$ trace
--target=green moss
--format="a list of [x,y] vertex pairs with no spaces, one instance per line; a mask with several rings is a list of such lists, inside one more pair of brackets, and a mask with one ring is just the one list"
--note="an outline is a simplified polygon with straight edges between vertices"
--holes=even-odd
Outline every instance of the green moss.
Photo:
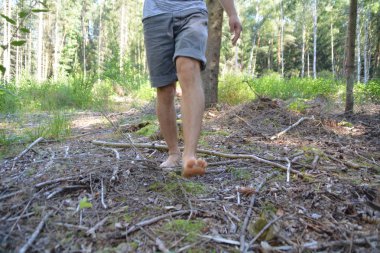
[[309,106],[306,104],[304,99],[296,99],[295,101],[291,102],[288,106],[288,108],[292,111],[296,112],[301,113],[305,112],[306,110]]
[[151,123],[147,125],[136,132],[139,135],[146,136],[144,137],[149,137],[156,133],[159,129],[158,125],[153,123]]
[[228,167],[227,171],[230,172],[233,178],[239,180],[250,180],[252,179],[252,175],[250,171],[246,169],[236,168],[232,167]]
[[161,192],[165,194],[166,195],[170,195],[180,193],[184,190],[187,194],[194,195],[198,195],[206,193],[206,187],[202,184],[194,182],[188,182],[177,180],[172,180],[168,182],[156,182],[152,184],[148,187],[148,190],[157,192]]
[[189,242],[195,242],[198,238],[198,234],[201,234],[201,232],[206,226],[203,220],[190,220],[178,219],[169,222],[165,224],[163,228],[165,231],[169,231],[177,234],[181,234],[186,235],[185,241]]

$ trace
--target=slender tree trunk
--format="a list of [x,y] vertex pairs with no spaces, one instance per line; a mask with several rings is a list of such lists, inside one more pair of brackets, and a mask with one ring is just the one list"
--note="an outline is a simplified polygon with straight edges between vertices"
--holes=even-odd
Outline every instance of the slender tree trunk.
[[56,80],[58,79],[59,69],[59,46],[60,42],[59,35],[59,29],[58,25],[59,15],[59,7],[60,1],[56,1],[56,10],[54,28],[54,41],[55,39],[54,46],[54,55],[53,72],[53,76],[54,80]]
[[252,69],[253,63],[253,59],[254,51],[256,46],[255,42],[256,44],[256,34],[255,31],[253,36],[252,43],[252,47],[250,53],[249,63],[248,68],[248,73],[252,76],[254,77],[254,73],[252,72],[253,68]]
[[255,75],[256,71],[257,55],[257,51],[259,47],[260,49],[260,34],[258,31],[257,38],[257,43],[253,54],[253,58],[252,75],[253,79],[256,75],[256,73]]
[[357,43],[356,41],[357,53],[357,82],[360,82],[361,78],[361,51],[360,53],[361,47],[361,42],[360,44],[361,38],[360,21],[360,13],[361,9],[360,4],[358,4],[357,9],[357,14],[356,31],[356,35]]
[[307,52],[307,73],[309,79],[310,77],[310,55],[308,51]]
[[281,1],[281,74],[283,78],[284,76],[284,29],[285,23],[284,14],[283,1]]
[[267,69],[270,70],[272,69],[273,55],[273,35],[269,42],[268,53],[267,65]]
[[335,68],[334,64],[335,66],[334,57],[334,39],[333,24],[332,19],[330,25],[331,41],[331,66],[333,78],[335,78]]
[[370,59],[368,50],[369,46],[369,35],[368,31],[369,29],[369,25],[370,15],[371,13],[369,9],[367,9],[366,14],[364,28],[365,29],[364,48],[363,57],[365,58],[363,59],[364,65],[364,83],[367,84],[369,79],[369,67]]
[[202,76],[205,93],[205,99],[206,107],[210,107],[216,104],[218,100],[218,79],[219,71],[220,53],[222,33],[223,15],[223,9],[221,5],[218,0],[208,0],[207,3],[209,14],[209,33],[207,49],[206,53],[206,57],[208,62],[205,70],[203,71]]
[[102,39],[103,25],[103,21],[102,17],[103,13],[103,3],[100,3],[99,16],[99,24],[98,41],[97,59],[97,74],[98,80],[100,80],[101,68],[102,62],[101,58],[102,46]]
[[301,73],[301,77],[304,78],[305,70],[305,48],[306,40],[305,42],[306,38],[306,27],[305,22],[303,22],[302,27],[302,49],[301,58],[302,66]]
[[86,6],[85,1],[82,1],[83,5],[82,7],[81,20],[82,36],[82,40],[83,40],[82,44],[83,70],[83,77],[85,81],[87,74],[87,63],[86,54],[87,36],[86,29],[85,24],[86,24],[85,20],[86,10]]
[[313,78],[316,79],[317,77],[317,0],[314,0],[313,9],[313,27],[314,39],[313,43],[314,47],[313,56]]
[[[20,58],[20,47],[16,47],[16,57],[15,61],[16,65],[15,68],[15,81],[17,85],[19,82],[19,70],[20,64],[19,66]],[[17,28],[19,25],[19,16],[17,16],[17,21],[16,19]],[[19,39],[19,35],[20,36],[18,31],[17,30],[16,38]]]
[[126,34],[125,24],[125,9],[126,9],[124,1],[122,1],[120,19],[120,42],[119,49],[120,47],[119,56],[119,68],[121,73],[123,70],[124,61],[125,49],[125,38]]
[[42,81],[43,71],[43,45],[44,19],[43,20],[44,15],[43,12],[39,12],[41,13],[38,13],[38,31],[37,50],[37,66],[36,79],[40,82]]
[[278,28],[277,41],[277,70],[280,74],[281,70],[281,41],[281,24]]
[[357,0],[350,0],[349,16],[347,32],[345,65],[346,79],[346,100],[345,113],[353,113],[354,101],[353,87],[354,85],[355,75],[354,71],[355,67],[355,39],[356,31],[357,5]]
[[[7,54],[6,50],[9,50],[8,39],[8,21],[7,23],[6,19],[2,19],[3,21],[3,28],[4,26],[3,33],[3,45],[8,45],[8,49],[2,49],[3,63],[4,64],[2,64],[5,69],[5,72],[3,78],[5,80],[8,78],[6,77],[9,71],[9,66],[7,66],[8,63],[7,58],[8,54]],[[7,15],[8,1],[6,0],[4,0],[3,5],[3,15]]]

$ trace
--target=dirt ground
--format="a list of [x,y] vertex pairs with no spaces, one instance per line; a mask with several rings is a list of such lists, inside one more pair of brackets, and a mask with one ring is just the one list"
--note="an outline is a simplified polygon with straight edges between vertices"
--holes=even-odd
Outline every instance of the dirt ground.
[[[380,252],[380,105],[369,105],[358,108],[357,113],[349,117],[334,111],[323,101],[316,99],[302,113],[289,110],[284,101],[260,100],[233,107],[221,105],[206,112],[203,131],[200,140],[200,157],[206,159],[209,165],[205,176],[185,179],[180,176],[180,168],[164,172],[157,166],[165,159],[166,153],[159,147],[165,143],[155,134],[149,137],[138,135],[136,131],[147,124],[154,125],[155,121],[145,123],[148,115],[154,116],[154,104],[120,113],[104,114],[91,112],[72,115],[72,136],[63,141],[41,140],[27,150],[28,142],[21,150],[28,151],[0,161],[0,252],[259,252]],[[93,140],[129,144],[130,147],[108,147],[94,144]],[[298,122],[299,124],[280,136],[275,135]],[[146,144],[143,149],[138,144]]]

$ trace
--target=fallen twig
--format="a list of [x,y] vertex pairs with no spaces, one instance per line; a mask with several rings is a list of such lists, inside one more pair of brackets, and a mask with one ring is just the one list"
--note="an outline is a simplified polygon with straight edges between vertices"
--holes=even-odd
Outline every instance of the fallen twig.
[[174,216],[187,214],[191,212],[191,210],[180,210],[182,211],[178,211],[169,213],[155,217],[150,219],[144,220],[140,222],[135,225],[131,226],[127,231],[122,234],[123,236],[127,236],[132,233],[140,229],[140,227],[141,227],[153,224],[163,219]]
[[293,124],[284,130],[275,135],[274,134],[271,138],[270,136],[270,140],[273,140],[278,138],[286,133],[293,128],[297,126],[302,122],[305,120],[314,120],[314,116],[310,117],[304,117],[300,118],[297,122]]
[[80,178],[83,176],[79,175],[75,175],[77,176],[71,176],[67,177],[59,178],[52,180],[47,181],[39,183],[35,185],[35,188],[41,188],[47,185],[56,183],[64,181],[66,181],[78,178],[78,177]]
[[273,173],[270,175],[261,182],[257,187],[254,194],[252,195],[250,203],[249,208],[246,215],[241,229],[240,236],[240,250],[241,252],[245,252],[246,248],[245,247],[245,235],[249,220],[251,216],[254,203],[255,203],[256,197],[257,194],[266,182],[269,179],[274,175],[277,173]]
[[165,253],[169,253],[170,252],[167,248],[162,240],[157,237],[156,238],[147,231],[142,227],[140,227],[140,230],[144,232],[143,233],[149,237],[152,241],[154,241],[157,246],[159,250]]
[[204,235],[200,235],[200,237],[212,240],[216,242],[223,243],[231,245],[239,246],[242,244],[238,241],[233,240],[229,239],[226,239],[222,237],[218,236],[212,236]]
[[290,182],[290,175],[291,165],[291,161],[287,158],[286,157],[287,164],[288,162],[287,167],[287,175],[286,179],[287,177],[286,181],[288,185]]
[[270,222],[265,225],[256,235],[249,243],[248,245],[249,245],[247,249],[249,249],[263,233],[268,229],[276,222],[283,217],[285,216],[283,215],[281,216],[280,216],[276,218]]
[[0,197],[0,201],[14,196],[20,193],[23,193],[24,191],[25,190],[21,190],[14,192],[4,195]]
[[108,217],[103,218],[101,221],[100,221],[93,227],[87,230],[86,234],[89,235],[91,235],[94,239],[96,236],[95,231],[102,226],[103,226],[103,224],[107,221]]
[[103,177],[101,180],[101,202],[104,209],[107,209],[107,205],[105,204],[104,197],[104,188]]
[[79,230],[83,230],[88,231],[90,228],[83,226],[76,225],[65,223],[55,222],[57,223],[53,223],[56,225],[65,227],[71,229],[71,228]]
[[13,163],[12,168],[13,169],[17,161],[24,155],[35,145],[44,139],[41,137],[38,138],[33,142],[24,150],[17,156],[13,159]]
[[[270,161],[259,157],[255,155],[241,154],[232,154],[224,153],[213,151],[201,149],[197,149],[197,152],[200,153],[227,158],[242,159],[252,159],[272,166],[287,171],[287,167],[281,164]],[[91,142],[96,145],[111,147],[120,148],[128,148],[132,147],[132,145],[128,143],[124,143],[108,142],[95,140]],[[152,148],[162,150],[168,150],[168,146],[164,145],[153,144],[137,143],[132,144],[137,148]],[[298,176],[302,178],[303,176],[301,172],[291,169],[291,172],[298,175]],[[183,147],[180,147],[180,150],[183,151]]]
[[113,171],[112,176],[110,180],[112,182],[118,180],[119,166],[120,159],[120,155],[118,151],[114,148],[109,149],[112,150],[115,154],[115,156],[117,160],[115,166],[113,167]]
[[314,170],[317,166],[320,156],[317,154],[315,154],[315,156],[311,165],[313,169],[314,167]]
[[52,215],[53,211],[49,211],[43,218],[40,222],[30,238],[29,238],[27,242],[19,251],[19,253],[25,253],[36,239],[39,234],[40,233],[48,218]]
[[72,186],[68,186],[60,187],[54,190],[53,192],[49,193],[47,197],[46,198],[46,199],[50,199],[54,197],[56,195],[64,191],[69,190],[74,190],[83,188],[87,188],[87,186],[81,185],[70,185]]
[[301,245],[291,246],[290,245],[278,246],[274,247],[270,245],[265,241],[261,241],[261,245],[265,250],[277,252],[275,251],[290,251],[290,252],[303,250],[304,249],[318,250],[327,248],[348,246],[352,244],[355,245],[363,245],[370,244],[371,241],[379,241],[379,239],[378,235],[374,235],[369,237],[352,240],[344,240],[325,242],[321,242],[313,241],[305,243]]

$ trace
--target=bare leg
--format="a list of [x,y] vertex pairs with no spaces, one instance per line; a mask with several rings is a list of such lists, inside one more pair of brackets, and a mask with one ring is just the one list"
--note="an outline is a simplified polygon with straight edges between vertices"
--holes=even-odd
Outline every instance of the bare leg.
[[186,57],[178,57],[176,60],[177,75],[182,89],[182,103],[181,107],[182,115],[184,138],[183,167],[183,177],[190,177],[196,175],[203,175],[205,172],[205,168],[208,164],[203,160],[196,158],[196,150],[201,129],[205,101],[200,72],[200,62],[194,59]]
[[180,164],[181,154],[178,145],[177,133],[176,116],[174,101],[174,98],[176,93],[175,82],[171,84],[157,89],[157,103],[156,110],[158,119],[160,126],[160,130],[168,146],[169,150],[169,155],[167,160],[159,166],[164,168],[177,166]]

